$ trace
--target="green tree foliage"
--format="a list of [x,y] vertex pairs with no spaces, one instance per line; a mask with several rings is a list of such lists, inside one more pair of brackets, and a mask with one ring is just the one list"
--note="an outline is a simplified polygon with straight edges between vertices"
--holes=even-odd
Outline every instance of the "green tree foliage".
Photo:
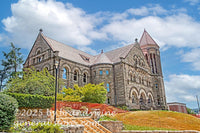
[[2,66],[6,67],[5,68],[5,69],[9,75],[9,77],[13,77],[16,76],[17,70],[22,64],[23,62],[22,52],[21,54],[20,49],[22,48],[16,48],[12,42],[11,44],[11,48],[10,52],[7,53],[3,51],[3,54],[5,58],[5,60],[2,60]]
[[19,107],[32,108],[48,108],[52,107],[53,102],[54,104],[55,97],[53,96],[45,96],[34,94],[35,95],[28,94],[12,93],[5,93],[8,95],[13,97],[17,100],[18,104]]
[[193,111],[189,108],[187,108],[187,113],[190,114],[195,114],[194,111]]
[[16,48],[12,42],[11,44],[11,48],[9,52],[7,53],[3,51],[3,55],[5,58],[5,60],[2,60],[1,66],[2,64],[3,68],[4,69],[0,70],[0,83],[1,81],[0,87],[0,91],[4,86],[3,82],[4,83],[9,80],[9,79],[14,77],[18,75],[19,73],[18,71],[23,62],[23,58],[21,53],[20,50],[22,48]]
[[39,72],[37,71],[33,68],[31,70],[30,68],[23,71],[23,75],[22,77],[18,77],[12,78],[11,79],[7,84],[6,86],[7,90],[6,91],[13,93],[18,93],[31,94],[35,94],[47,96],[53,96],[55,92],[54,93],[55,87],[55,77],[48,72],[48,70],[44,69],[43,70]]
[[[77,86],[79,85],[74,85],[74,89],[68,88],[64,88],[62,92],[63,92],[62,96],[59,96],[59,99],[61,99],[65,101],[80,101],[84,102],[99,103],[104,103],[106,99],[106,96],[107,92],[104,86],[104,83],[96,84],[98,85],[92,84],[90,84],[90,83],[82,87]],[[60,98],[61,97],[63,98]]]
[[9,128],[13,125],[15,118],[15,114],[17,107],[18,109],[18,104],[16,100],[17,99],[15,99],[12,97],[5,94],[1,94],[0,92],[0,131],[5,131],[9,130]]

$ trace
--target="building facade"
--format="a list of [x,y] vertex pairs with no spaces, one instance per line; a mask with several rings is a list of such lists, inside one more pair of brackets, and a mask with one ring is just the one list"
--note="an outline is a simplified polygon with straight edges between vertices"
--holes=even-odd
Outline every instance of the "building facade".
[[79,84],[77,85],[82,86],[88,83],[97,84],[104,82],[105,87],[108,91],[107,96],[107,104],[118,106],[124,105],[131,109],[167,109],[164,85],[161,64],[159,47],[149,34],[145,30],[139,42],[136,39],[135,43],[104,53],[103,51],[98,55],[94,56],[61,43],[43,35],[42,30],[40,30],[35,42],[24,64],[24,68],[28,68],[33,66],[39,71],[46,67],[51,74],[55,75],[55,62],[59,62],[59,67],[58,76],[63,79],[66,88],[73,88],[74,84]]
[[168,110],[173,111],[184,113],[188,114],[186,113],[188,113],[187,110],[186,104],[182,103],[174,102],[170,103],[167,103],[168,107]]

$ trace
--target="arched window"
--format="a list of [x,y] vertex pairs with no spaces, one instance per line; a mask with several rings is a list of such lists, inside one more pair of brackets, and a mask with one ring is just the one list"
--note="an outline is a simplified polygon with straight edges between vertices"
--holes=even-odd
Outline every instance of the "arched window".
[[83,75],[83,82],[86,83],[87,81],[87,74],[85,72]]
[[145,104],[145,96],[143,92],[140,97],[140,104]]
[[107,92],[110,92],[110,87],[109,83],[107,83],[106,88],[107,88]]
[[149,104],[151,105],[153,102],[152,96],[150,95],[149,94],[148,103]]
[[133,90],[132,94],[132,98],[131,101],[132,99],[132,103],[137,103],[137,96],[135,92]]
[[67,68],[63,68],[63,74],[62,78],[64,79],[68,79],[68,76],[69,72]]
[[77,81],[78,79],[78,71],[76,69],[74,72],[74,80]]
[[37,52],[37,56],[38,55],[41,53],[39,49]]

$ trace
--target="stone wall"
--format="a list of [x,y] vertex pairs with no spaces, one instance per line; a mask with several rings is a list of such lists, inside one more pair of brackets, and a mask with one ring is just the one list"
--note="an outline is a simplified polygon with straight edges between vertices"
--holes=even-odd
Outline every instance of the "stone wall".
[[16,121],[20,123],[27,122],[50,122],[50,120],[51,114],[50,109],[42,109],[38,108],[32,109],[25,108],[22,108],[18,109],[18,111],[16,117]]
[[123,125],[122,121],[100,121],[99,123],[103,126],[109,130],[113,133],[121,133],[123,126]]
[[84,126],[82,125],[71,125],[69,126],[68,126],[61,128],[65,131],[62,133],[83,133],[84,131]]

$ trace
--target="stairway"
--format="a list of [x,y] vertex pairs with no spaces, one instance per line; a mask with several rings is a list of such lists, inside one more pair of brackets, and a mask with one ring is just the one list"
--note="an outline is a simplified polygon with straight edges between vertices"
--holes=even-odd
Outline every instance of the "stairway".
[[[65,111],[57,111],[56,116],[56,121],[58,124],[65,125],[83,125],[84,127],[84,133],[113,133],[101,125],[100,124],[89,117],[74,117]],[[52,110],[51,115],[51,120],[53,121],[54,116],[52,115],[54,114]]]

